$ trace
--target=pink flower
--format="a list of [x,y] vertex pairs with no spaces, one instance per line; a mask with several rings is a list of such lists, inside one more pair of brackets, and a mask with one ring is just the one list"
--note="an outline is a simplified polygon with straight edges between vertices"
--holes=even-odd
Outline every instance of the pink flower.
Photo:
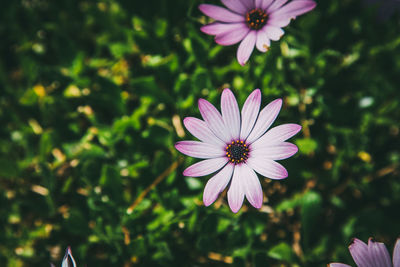
[[294,0],[285,5],[289,0],[220,0],[227,8],[220,7],[215,5],[205,4],[200,4],[199,9],[205,14],[216,21],[200,28],[203,32],[210,35],[215,35],[215,39],[216,43],[227,46],[241,42],[237,51],[237,60],[242,66],[247,62],[255,46],[262,52],[266,52],[270,45],[270,40],[278,41],[285,32],[280,28],[285,27],[289,24],[291,19],[295,19],[299,15],[303,14],[310,11],[317,5],[313,0]]
[[[62,267],[76,267],[76,263],[72,255],[71,249],[72,248],[68,247],[64,256],[62,263]],[[55,267],[55,265],[54,264],[50,264],[51,267]]]
[[[397,241],[394,249],[393,256],[393,266],[388,252],[384,244],[379,242],[375,242],[371,237],[369,240],[368,245],[356,238],[355,238],[352,243],[349,247],[350,252],[355,262],[358,267],[400,267],[400,237]],[[350,265],[339,263],[332,263],[327,266],[330,267],[351,267]]]
[[272,179],[285,179],[288,175],[287,170],[280,164],[275,161],[288,158],[295,154],[298,150],[297,146],[284,141],[301,131],[301,126],[296,124],[284,124],[268,130],[276,118],[282,106],[282,99],[276,99],[260,111],[261,93],[259,89],[254,90],[244,103],[241,113],[234,95],[229,89],[225,89],[222,94],[221,101],[221,108],[222,114],[210,103],[204,99],[199,99],[198,103],[200,112],[204,120],[188,117],[184,119],[184,124],[187,130],[201,141],[185,141],[177,142],[175,146],[181,153],[197,158],[206,159],[186,168],[183,173],[186,176],[198,177],[216,173],[207,183],[203,195],[203,201],[206,206],[211,205],[222,191],[230,184],[228,192],[228,202],[232,211],[236,213],[241,207],[245,197],[256,208],[261,208],[263,200],[263,193],[259,179],[255,172]]

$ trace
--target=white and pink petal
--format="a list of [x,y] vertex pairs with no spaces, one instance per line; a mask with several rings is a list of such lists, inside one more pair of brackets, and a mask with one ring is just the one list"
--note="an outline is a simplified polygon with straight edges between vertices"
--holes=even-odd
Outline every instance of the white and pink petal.
[[280,143],[285,141],[298,133],[302,128],[300,125],[296,124],[284,124],[277,126],[269,130],[263,135],[253,143],[253,146],[268,146],[274,144]]
[[270,14],[276,10],[280,10],[278,9],[280,8],[289,0],[275,0],[268,6],[267,11],[267,13]]
[[184,124],[186,129],[195,137],[201,141],[219,146],[224,146],[225,144],[222,140],[217,137],[209,128],[207,124],[203,121],[199,119],[192,117],[186,117],[183,121]]
[[352,243],[349,247],[349,250],[355,263],[359,266],[363,266],[367,267],[371,266],[372,267],[374,265],[371,265],[372,260],[368,251],[368,246],[362,241],[356,238],[354,238]]
[[[242,183],[242,179],[241,175],[242,173],[240,165],[236,165],[234,169],[233,175],[229,190],[228,191],[228,202],[229,206],[232,211],[232,212],[237,213],[241,207],[243,203],[244,197],[245,196],[244,189]],[[233,164],[229,164],[227,165],[231,165]]]
[[199,99],[198,103],[199,109],[200,112],[204,120],[212,132],[220,139],[226,143],[230,142],[231,140],[230,136],[229,131],[224,124],[221,114],[219,112],[211,103],[204,99]]
[[239,31],[247,26],[243,23],[225,23],[215,22],[203,26],[199,29],[203,32],[210,35],[223,35],[231,32],[235,32]]
[[387,249],[384,243],[379,242],[375,242],[371,237],[368,242],[368,253],[370,254],[370,258],[374,264],[374,266],[385,267],[392,267],[392,263]]
[[208,4],[200,4],[199,7],[200,11],[204,13],[205,15],[210,17],[215,20],[228,23],[231,22],[244,22],[244,16],[240,15],[229,10],[225,8],[219,6]]
[[281,28],[274,26],[270,25],[266,25],[262,30],[263,33],[270,39],[274,41],[276,41],[280,39],[284,34],[284,32]]
[[62,263],[62,267],[67,267],[71,266],[72,267],[76,267],[76,263],[72,255],[71,249],[68,245],[68,247],[64,256]]
[[292,1],[287,4],[283,7],[270,14],[271,19],[272,18],[279,17],[283,17],[294,18],[310,11],[316,7],[316,3],[314,1],[310,0],[295,0],[297,1]]
[[248,10],[254,9],[255,7],[254,0],[238,0],[236,1],[240,1],[247,9]]
[[244,140],[245,139],[247,138],[253,128],[255,122],[256,122],[258,115],[261,103],[261,92],[258,88],[249,95],[244,104],[241,111],[241,115],[242,119],[241,126],[240,139]]
[[256,146],[256,142],[252,144],[251,156],[259,158],[258,157],[275,160],[281,160],[286,159],[292,156],[298,152],[298,147],[292,143],[284,142],[268,146],[264,146],[260,145]]
[[241,177],[245,195],[250,204],[254,207],[258,209],[261,208],[263,201],[263,193],[261,185],[258,177],[254,171],[249,167],[245,164],[241,164],[240,167]]
[[202,142],[196,141],[180,141],[175,144],[175,148],[179,151],[184,154],[192,157],[205,159],[210,158],[216,158],[225,156],[225,152],[223,148],[210,144]]
[[393,266],[396,267],[400,267],[400,238],[398,238],[395,245],[393,252]]
[[194,164],[185,169],[183,173],[184,176],[198,177],[208,175],[215,172],[219,170],[226,165],[228,161],[226,157],[219,157],[221,158],[217,158],[207,159]]
[[257,49],[261,52],[267,52],[270,46],[270,40],[265,32],[261,30],[260,30],[258,31],[257,32],[257,36],[256,45]]
[[268,159],[260,157],[252,157],[250,153],[250,157],[247,159],[246,164],[258,173],[263,176],[272,179],[282,179],[287,178],[288,174],[287,170],[280,164],[270,159]]
[[264,10],[266,10],[271,4],[274,0],[255,0],[255,2],[256,8],[260,8]]
[[257,36],[257,32],[253,30],[250,30],[250,31],[247,35],[241,42],[237,51],[237,59],[239,63],[243,66],[248,60],[254,49],[254,48],[256,41]]
[[227,129],[229,129],[231,137],[234,140],[239,138],[240,132],[240,123],[241,125],[240,119],[241,121],[239,109],[236,99],[234,95],[230,89],[225,89],[222,93],[221,100],[221,108],[222,118]]
[[282,105],[282,100],[280,99],[276,99],[267,105],[260,113],[253,129],[247,139],[247,143],[250,144],[252,143],[265,133],[275,120],[278,115]]
[[289,3],[283,7],[271,13],[269,19],[268,24],[273,25],[279,27],[284,27],[288,25],[292,19],[294,19],[298,16],[310,11],[315,8],[316,4],[314,1],[308,0],[297,0]]
[[215,42],[221,45],[227,46],[235,44],[243,40],[248,34],[250,30],[244,23],[240,25],[235,29],[236,30],[224,32],[226,33],[216,35],[215,40]]
[[248,9],[241,1],[235,0],[221,0],[222,3],[229,9],[239,14],[244,15],[248,10]]
[[218,196],[226,187],[231,179],[234,168],[234,164],[227,164],[224,168],[211,178],[208,181],[205,187],[203,195],[203,201],[206,207],[210,205],[216,200]]

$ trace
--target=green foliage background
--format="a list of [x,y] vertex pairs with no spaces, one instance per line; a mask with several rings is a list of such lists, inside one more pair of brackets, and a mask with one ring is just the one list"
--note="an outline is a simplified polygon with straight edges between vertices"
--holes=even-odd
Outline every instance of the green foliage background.
[[[81,0],[20,0],[2,2],[0,13],[0,266],[47,266],[50,261],[59,264],[65,248],[70,245],[79,266],[323,266],[334,260],[353,264],[347,248],[353,236],[366,240],[370,235],[386,243],[390,252],[400,232],[400,183],[399,176],[400,154],[399,130],[400,124],[400,25],[399,14],[385,20],[377,20],[377,11],[356,0],[318,1],[317,9],[292,21],[280,42],[273,42],[269,53],[254,52],[248,64],[242,68],[236,61],[236,46],[220,47],[198,28],[208,21],[196,8],[203,1],[165,0]],[[283,162],[290,176],[281,182],[261,178],[265,197],[263,209],[257,210],[246,203],[238,214],[231,213],[224,196],[207,209],[202,203],[202,191],[208,177],[195,178],[183,177],[182,170],[197,160],[182,156],[173,148],[176,141],[194,138],[182,128],[182,119],[187,116],[200,117],[196,100],[201,97],[219,106],[221,92],[226,86],[233,90],[241,106],[252,89],[261,88],[264,106],[275,98],[283,98],[284,105],[275,125],[290,122],[302,124],[304,130],[291,140],[301,149],[296,156]]]

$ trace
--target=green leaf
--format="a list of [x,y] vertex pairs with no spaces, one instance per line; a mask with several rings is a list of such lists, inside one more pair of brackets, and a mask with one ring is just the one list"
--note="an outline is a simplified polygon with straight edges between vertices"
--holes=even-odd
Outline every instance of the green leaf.
[[303,234],[304,238],[304,242],[306,246],[310,245],[312,239],[318,232],[315,228],[316,225],[318,225],[318,217],[320,216],[322,209],[322,198],[319,193],[313,191],[309,191],[303,196],[301,206],[301,218]]
[[293,258],[293,252],[291,248],[287,243],[283,242],[280,243],[272,248],[268,251],[268,256],[270,256],[272,258],[283,261],[291,262]]
[[296,145],[299,147],[299,152],[302,154],[310,155],[310,154],[314,153],[318,146],[318,144],[314,139],[308,138],[305,138],[301,139],[296,139],[295,141]]

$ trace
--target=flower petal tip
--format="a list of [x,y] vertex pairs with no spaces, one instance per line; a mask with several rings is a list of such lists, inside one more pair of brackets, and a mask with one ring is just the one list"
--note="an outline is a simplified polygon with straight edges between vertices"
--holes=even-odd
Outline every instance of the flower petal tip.
[[209,199],[203,197],[203,202],[206,207],[210,206],[210,205],[214,202]]
[[353,238],[349,246],[347,247],[350,249],[351,249],[355,246],[359,245],[359,244],[363,243],[365,244],[364,242],[357,238]]
[[181,151],[182,147],[182,141],[177,141],[179,142],[176,142],[174,146],[176,150],[177,149],[179,152],[184,153]]
[[317,5],[318,4],[314,1],[313,0],[311,5],[310,3],[310,10],[313,10]]
[[293,131],[295,132],[294,135],[295,135],[301,131],[302,130],[302,126],[298,124],[293,124]]
[[295,155],[299,150],[297,145],[293,145],[293,155]]
[[186,168],[183,172],[183,175],[188,177],[192,175],[190,175],[190,170],[189,172]]
[[179,141],[175,143],[174,146],[178,151],[180,149],[178,149],[180,141]]
[[184,124],[189,122],[190,121],[190,117],[185,117],[183,120],[183,122]]
[[282,168],[280,169],[279,178],[277,179],[281,180],[282,178],[282,180],[287,178],[288,176],[288,170],[287,172],[286,168]]
[[205,102],[209,102],[208,101],[202,98],[199,98],[198,101],[198,105],[201,105],[205,103]]
[[262,201],[261,203],[257,203],[257,204],[253,206],[254,208],[259,209],[262,207]]
[[211,33],[206,29],[209,27],[205,27],[208,25],[205,25],[200,27],[200,31],[201,31],[206,34],[211,35],[213,34],[209,34]]
[[199,10],[203,13],[205,13],[205,11],[203,10],[207,9],[207,4],[200,4],[198,7]]
[[236,214],[237,213],[239,213],[237,212],[241,209],[239,208],[235,208],[234,210],[231,206],[231,211]]

